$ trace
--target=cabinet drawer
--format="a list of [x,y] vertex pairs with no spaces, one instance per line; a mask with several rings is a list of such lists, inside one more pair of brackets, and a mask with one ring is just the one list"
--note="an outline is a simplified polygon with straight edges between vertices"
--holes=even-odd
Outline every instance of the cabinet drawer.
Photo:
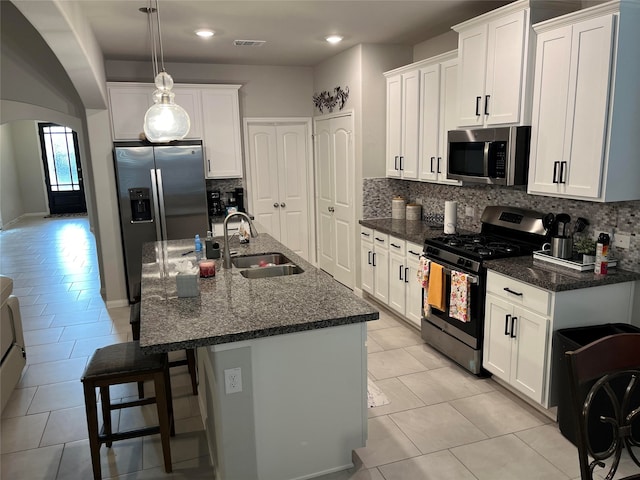
[[421,254],[422,254],[423,250],[423,246],[410,242],[406,242],[406,252],[408,260],[413,260],[418,261]]
[[389,235],[374,230],[373,233],[373,242],[377,249],[388,249],[389,243]]
[[390,253],[404,257],[406,250],[406,241],[393,236],[389,236],[389,249]]
[[370,228],[362,226],[360,226],[361,233],[360,234],[360,238],[362,242],[366,242],[371,243],[373,242],[374,231]]
[[551,292],[549,292],[492,271],[488,271],[487,278],[487,291],[492,293],[497,296],[506,300],[515,305],[519,305],[544,315],[548,314],[551,296]]

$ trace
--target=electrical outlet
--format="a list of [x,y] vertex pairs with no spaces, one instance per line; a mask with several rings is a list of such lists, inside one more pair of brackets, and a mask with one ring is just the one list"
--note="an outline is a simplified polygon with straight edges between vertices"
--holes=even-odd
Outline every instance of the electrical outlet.
[[616,232],[616,233],[613,240],[613,246],[617,248],[625,249],[629,249],[630,247],[630,235],[628,234],[623,233],[619,232]]
[[224,370],[225,386],[225,393],[229,394],[242,392],[242,384],[241,367],[236,367],[238,368],[226,369]]

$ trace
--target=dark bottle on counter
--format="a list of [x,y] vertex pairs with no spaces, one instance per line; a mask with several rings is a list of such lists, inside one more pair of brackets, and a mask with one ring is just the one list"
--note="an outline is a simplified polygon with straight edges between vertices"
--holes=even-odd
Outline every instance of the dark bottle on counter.
[[214,258],[213,245],[213,240],[212,233],[211,231],[207,231],[207,235],[205,241],[205,248],[206,258],[208,259],[212,259]]
[[608,268],[608,254],[610,239],[609,235],[605,233],[600,233],[597,241],[596,248],[596,256],[594,272],[596,274],[607,274]]

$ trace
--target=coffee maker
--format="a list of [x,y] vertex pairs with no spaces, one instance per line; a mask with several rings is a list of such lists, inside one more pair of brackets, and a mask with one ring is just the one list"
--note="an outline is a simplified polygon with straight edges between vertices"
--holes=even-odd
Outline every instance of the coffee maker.
[[224,212],[221,198],[219,190],[212,190],[207,192],[208,208],[209,212],[209,216],[220,216],[224,215]]

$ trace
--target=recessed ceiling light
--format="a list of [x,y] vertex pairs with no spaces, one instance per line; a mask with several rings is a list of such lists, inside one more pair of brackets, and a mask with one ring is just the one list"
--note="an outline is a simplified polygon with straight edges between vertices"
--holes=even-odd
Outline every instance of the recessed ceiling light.
[[343,39],[343,37],[339,35],[332,35],[325,37],[325,40],[330,43],[332,44],[336,44],[342,41]]
[[199,29],[201,30],[196,30],[195,34],[203,38],[207,38],[211,37],[216,33],[212,30],[208,29]]

